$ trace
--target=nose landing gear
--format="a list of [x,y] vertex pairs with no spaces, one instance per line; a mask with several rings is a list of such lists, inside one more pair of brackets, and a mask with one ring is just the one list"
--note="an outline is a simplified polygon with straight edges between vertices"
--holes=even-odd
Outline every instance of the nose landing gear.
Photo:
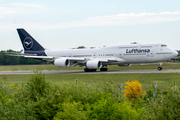
[[158,67],[159,72],[161,69],[162,71],[162,67]]
[[160,62],[159,65],[158,70],[161,71],[162,70],[162,66],[163,62]]

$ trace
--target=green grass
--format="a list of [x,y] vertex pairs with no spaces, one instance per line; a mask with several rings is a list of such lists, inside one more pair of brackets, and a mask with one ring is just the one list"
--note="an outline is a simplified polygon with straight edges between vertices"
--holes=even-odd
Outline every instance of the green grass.
[[[51,64],[47,65],[18,65],[4,66],[0,66],[0,71],[31,71],[35,70],[44,71],[46,70],[51,71],[55,70],[56,71],[61,71],[65,70],[63,71],[72,70],[78,70],[83,71],[85,67],[77,67],[79,66],[74,67],[70,66],[66,68],[58,68]],[[117,65],[110,65],[108,66],[108,70],[149,70],[149,69],[153,70],[157,70],[158,64],[159,63],[155,63],[151,64],[133,64],[129,67],[120,67]],[[180,69],[180,63],[164,63],[162,67],[164,68],[162,69]]]
[[[125,82],[129,80],[131,81],[134,80],[138,80],[141,84],[143,88],[143,90],[148,90],[148,88],[150,88],[152,84],[157,84],[157,87],[162,90],[165,90],[172,85],[173,82],[176,81],[178,86],[179,84],[180,86],[180,73],[143,73],[145,74],[137,73],[139,74],[134,73],[128,74],[124,73],[120,74],[122,73],[118,74],[46,74],[45,76],[46,80],[52,81],[53,82],[57,82],[57,84],[65,83],[70,83],[74,82],[75,83],[76,78],[77,80],[77,82],[82,82],[87,84],[87,86],[91,85],[92,86],[102,85],[108,81],[113,81],[113,83],[116,87],[117,85],[117,90],[119,90],[118,88],[118,84],[124,84],[125,86]],[[22,83],[26,83],[27,81],[31,76],[32,75],[0,75],[0,80],[2,80],[4,85],[5,84],[8,85],[12,84],[16,84],[20,85]]]
[[[144,90],[146,90],[151,87],[152,84],[158,84],[158,88],[166,90],[175,80],[179,86],[180,84],[180,73],[137,73],[139,74],[135,73],[128,74],[124,73],[120,73],[118,74],[46,74],[46,79],[50,81],[57,82],[60,84],[65,82],[69,83],[74,82],[77,78],[78,82],[83,82],[87,84],[88,85],[92,84],[90,85],[96,86],[100,84],[104,84],[106,82],[110,80],[114,82],[114,83],[118,88],[118,84],[125,84],[125,81],[131,80],[137,80],[141,83]],[[80,67],[71,67],[71,66],[67,68],[58,68],[53,65],[49,64],[51,65],[25,65],[5,66],[0,66],[0,71],[31,71],[36,70],[40,71],[47,70],[79,70],[83,71],[84,67],[78,68]],[[108,66],[108,69],[113,71],[114,70],[156,70],[158,66],[158,63],[154,63],[152,64],[133,64],[132,66],[128,67],[120,67],[116,65]],[[2,80],[4,84],[8,85],[12,84],[16,84],[20,85],[22,83],[26,83],[28,79],[32,75],[0,75],[0,81]],[[163,69],[180,69],[180,63],[166,63],[164,64],[163,65]]]

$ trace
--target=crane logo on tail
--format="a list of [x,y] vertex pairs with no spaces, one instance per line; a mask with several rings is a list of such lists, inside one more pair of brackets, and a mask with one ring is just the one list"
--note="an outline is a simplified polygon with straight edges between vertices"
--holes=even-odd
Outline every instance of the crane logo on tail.
[[26,37],[24,40],[24,43],[23,44],[26,49],[29,50],[31,49],[33,45],[33,41],[30,37]]

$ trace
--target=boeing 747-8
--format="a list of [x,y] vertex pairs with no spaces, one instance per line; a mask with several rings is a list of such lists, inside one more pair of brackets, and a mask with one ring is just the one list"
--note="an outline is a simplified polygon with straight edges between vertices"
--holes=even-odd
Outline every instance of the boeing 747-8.
[[[24,49],[23,53],[20,55],[29,58],[39,59],[53,63],[57,67],[67,67],[70,65],[75,66],[79,65],[79,67],[83,66],[87,67],[83,70],[86,72],[97,71],[95,70],[100,69],[100,71],[107,71],[107,65],[129,66],[133,63],[145,63],[162,62],[170,59],[178,55],[177,51],[168,47],[166,44],[159,43],[157,44],[136,44],[122,45],[118,45],[100,48],[90,49],[79,49],[57,50],[50,50],[44,49],[44,47],[39,44],[36,40],[23,29],[17,29],[20,38]],[[158,70],[162,70],[161,64],[158,68]]]

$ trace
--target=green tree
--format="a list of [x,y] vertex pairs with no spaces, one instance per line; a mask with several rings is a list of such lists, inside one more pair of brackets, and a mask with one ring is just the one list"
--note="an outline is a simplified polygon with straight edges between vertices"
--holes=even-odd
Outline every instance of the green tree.
[[137,42],[133,42],[130,44],[139,44]]
[[45,64],[46,62],[40,60],[27,58],[19,56],[13,56],[11,55],[15,55],[20,53],[20,51],[15,51],[10,49],[5,51],[0,51],[0,65],[20,65],[35,64]]
[[77,47],[77,49],[85,49],[85,47],[84,46],[81,46]]

